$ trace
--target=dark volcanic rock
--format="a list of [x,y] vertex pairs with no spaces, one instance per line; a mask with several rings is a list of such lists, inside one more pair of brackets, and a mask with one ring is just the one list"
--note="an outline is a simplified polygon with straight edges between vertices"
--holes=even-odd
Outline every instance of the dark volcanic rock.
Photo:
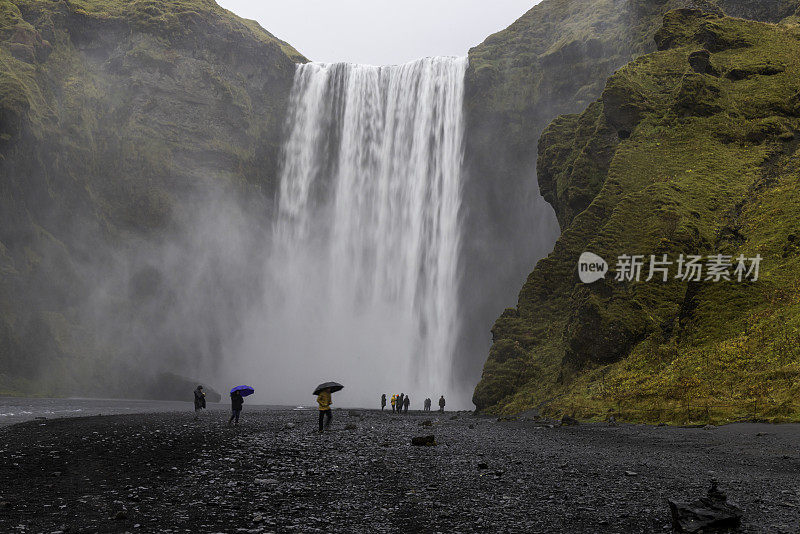
[[573,417],[566,415],[564,415],[561,420],[561,425],[564,426],[574,426],[579,424],[578,420]]
[[708,73],[711,68],[710,59],[710,52],[707,50],[700,50],[691,53],[688,58],[688,62],[695,73],[704,74]]
[[671,512],[673,527],[679,532],[693,533],[702,532],[709,532],[709,529],[721,529],[734,528],[740,525],[743,514],[742,510],[732,503],[728,503],[726,494],[718,489],[716,480],[712,480],[712,485],[707,495],[689,503],[677,502],[672,500],[668,500]]
[[435,435],[428,435],[426,436],[421,436],[413,437],[411,443],[415,446],[436,446]]

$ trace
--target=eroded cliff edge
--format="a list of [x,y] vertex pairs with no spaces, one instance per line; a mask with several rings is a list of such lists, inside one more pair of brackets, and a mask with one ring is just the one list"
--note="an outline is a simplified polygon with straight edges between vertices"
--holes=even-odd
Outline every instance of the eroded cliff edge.
[[[490,342],[485,326],[493,323],[500,311],[516,299],[517,289],[538,260],[549,253],[560,232],[557,216],[562,219],[561,208],[547,182],[536,183],[537,141],[548,124],[559,115],[580,112],[599,97],[610,74],[640,55],[655,51],[654,37],[667,10],[696,5],[709,12],[723,13],[719,3],[713,0],[546,0],[538,4],[508,28],[493,35],[469,51],[469,66],[465,81],[465,111],[466,115],[463,250],[464,271],[460,305],[464,315],[455,372],[472,384],[480,374]],[[723,7],[743,16],[770,17],[795,11],[797,0],[766,0],[757,7],[744,0],[726,0]]]
[[[506,310],[494,325],[492,350],[473,400],[479,408],[510,413],[535,406],[556,413],[567,411],[587,417],[602,417],[611,410],[627,409],[631,418],[674,421],[690,415],[691,398],[707,406],[708,418],[746,417],[754,404],[762,403],[759,416],[774,419],[798,417],[793,403],[799,383],[798,320],[798,159],[800,100],[797,84],[800,35],[790,8],[784,24],[767,24],[726,17],[716,10],[684,9],[668,12],[654,39],[660,51],[641,57],[612,75],[599,98],[580,114],[559,117],[539,140],[539,180],[564,229],[551,254],[539,262],[522,289],[517,307]],[[613,262],[620,254],[715,254],[764,257],[759,282],[614,282],[610,277],[590,285],[579,284],[576,267],[579,254],[588,249]]]

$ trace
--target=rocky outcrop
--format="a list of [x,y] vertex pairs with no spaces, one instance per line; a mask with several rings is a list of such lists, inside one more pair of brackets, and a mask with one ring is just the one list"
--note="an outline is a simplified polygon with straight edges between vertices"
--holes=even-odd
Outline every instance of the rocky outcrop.
[[[485,357],[488,339],[483,330],[515,297],[516,289],[536,262],[550,251],[560,229],[591,200],[597,176],[574,176],[569,188],[552,180],[546,168],[536,181],[537,143],[548,124],[558,116],[581,112],[602,95],[604,102],[612,107],[618,99],[629,107],[614,115],[619,133],[625,135],[639,115],[638,104],[605,84],[609,76],[636,57],[657,50],[655,37],[666,11],[688,7],[719,15],[726,9],[731,15],[774,22],[792,14],[799,4],[797,0],[610,0],[543,0],[506,29],[491,36],[469,51],[469,67],[465,82],[466,141],[464,203],[463,285],[460,304],[464,314],[457,370],[467,380],[475,380]],[[713,45],[714,30],[709,28],[709,44]]]
[[[211,318],[206,301],[182,308],[192,310],[188,321],[198,326],[191,333],[168,322],[178,313],[177,303],[193,294],[187,279],[183,296],[169,289],[167,270],[158,261],[182,262],[186,246],[206,250],[203,242],[187,243],[185,229],[197,226],[200,211],[211,221],[224,207],[207,203],[211,191],[223,191],[237,207],[252,205],[255,213],[266,214],[275,182],[285,109],[296,61],[305,61],[301,55],[251,21],[243,20],[207,0],[123,2],[16,0],[0,7],[0,290],[0,392],[34,389],[31,380],[50,377],[34,387],[40,393],[91,392],[96,376],[110,373],[111,390],[125,395],[131,381],[115,365],[142,374],[141,361],[158,361],[162,371],[177,366],[197,371],[213,359],[222,327]],[[225,272],[224,256],[202,260],[219,263],[221,275],[192,283],[219,289],[217,298],[248,280],[236,279],[241,273]],[[135,340],[122,355],[104,342],[109,338]],[[124,331],[109,331],[109,323],[128,325]],[[86,317],[87,308],[101,316]]]
[[[797,56],[797,26],[761,24],[698,10],[683,9],[668,12],[656,37],[661,51],[641,57],[613,74],[599,99],[580,114],[560,117],[543,133],[539,145],[539,178],[543,192],[554,206],[563,230],[551,254],[537,264],[520,293],[518,306],[503,313],[492,329],[494,343],[473,400],[479,408],[510,412],[541,406],[547,414],[573,410],[583,417],[600,416],[624,403],[637,407],[639,418],[675,416],[694,397],[744,410],[748,402],[760,402],[768,389],[774,417],[789,417],[791,397],[799,359],[789,340],[797,333],[795,321],[786,322],[796,301],[797,257],[787,249],[786,235],[794,235],[799,124],[792,104],[796,89],[791,58]],[[615,281],[616,259],[622,254],[677,258],[681,254],[763,257],[765,264],[758,282],[715,281]],[[602,280],[585,286],[577,280],[577,259],[584,250],[594,252],[609,261],[613,271]]]

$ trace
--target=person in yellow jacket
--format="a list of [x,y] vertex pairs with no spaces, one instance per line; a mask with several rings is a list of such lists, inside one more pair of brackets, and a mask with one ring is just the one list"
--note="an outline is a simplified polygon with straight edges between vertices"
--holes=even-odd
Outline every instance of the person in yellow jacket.
[[332,417],[331,409],[332,399],[330,387],[321,391],[317,396],[317,402],[319,406],[319,432],[323,432],[323,428],[329,428]]
[[396,400],[396,395],[393,394],[391,398],[391,403],[392,411],[395,412],[396,404],[397,398]]

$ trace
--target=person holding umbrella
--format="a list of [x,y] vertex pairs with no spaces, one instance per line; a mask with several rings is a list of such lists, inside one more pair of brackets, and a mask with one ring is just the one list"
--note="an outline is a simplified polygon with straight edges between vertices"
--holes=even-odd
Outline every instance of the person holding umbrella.
[[245,385],[235,386],[230,392],[231,402],[231,409],[232,411],[231,416],[228,422],[228,427],[232,424],[238,426],[239,418],[242,408],[244,400],[243,397],[254,393],[254,389]]
[[314,390],[313,394],[317,396],[317,402],[319,406],[319,432],[322,433],[324,429],[330,428],[332,417],[331,408],[332,402],[332,398],[331,394],[336,391],[343,389],[342,385],[335,382],[327,382],[322,384],[321,384]]
[[194,392],[194,398],[195,415],[194,417],[196,421],[198,419],[200,410],[206,408],[206,400],[202,385],[198,385]]

